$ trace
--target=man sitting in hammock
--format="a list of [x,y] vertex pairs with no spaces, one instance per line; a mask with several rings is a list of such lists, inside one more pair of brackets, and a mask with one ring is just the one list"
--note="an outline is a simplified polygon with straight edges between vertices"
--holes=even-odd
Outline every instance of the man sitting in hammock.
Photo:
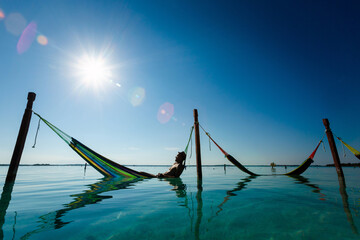
[[179,178],[182,173],[185,167],[184,162],[186,158],[186,153],[184,152],[179,152],[176,157],[175,159],[175,163],[170,167],[168,171],[164,173],[160,173],[156,175],[156,177],[161,178]]
[[171,166],[167,172],[163,173],[159,173],[156,175],[144,172],[139,172],[141,175],[152,178],[176,178],[180,177],[180,176],[185,168],[185,166],[184,162],[186,158],[186,153],[184,152],[178,152],[178,153],[175,159],[175,163]]

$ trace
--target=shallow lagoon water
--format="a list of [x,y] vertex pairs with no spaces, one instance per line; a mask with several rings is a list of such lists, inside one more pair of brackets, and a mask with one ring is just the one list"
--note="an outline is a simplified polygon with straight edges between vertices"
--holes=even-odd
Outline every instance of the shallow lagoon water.
[[[105,239],[320,239],[360,239],[360,200],[360,168],[343,168],[346,180],[346,190],[340,188],[335,168],[325,167],[311,167],[299,178],[277,175],[250,177],[233,167],[227,167],[225,172],[223,167],[203,167],[203,182],[198,184],[195,167],[188,167],[180,179],[110,180],[105,179],[89,166],[84,174],[83,166],[20,166],[2,228],[5,239],[84,239],[88,240]],[[277,167],[274,173],[270,167],[249,167],[251,171],[264,174],[283,173],[292,169]],[[164,172],[168,167],[137,166],[132,168],[152,173]],[[3,184],[8,167],[0,167],[2,183]]]

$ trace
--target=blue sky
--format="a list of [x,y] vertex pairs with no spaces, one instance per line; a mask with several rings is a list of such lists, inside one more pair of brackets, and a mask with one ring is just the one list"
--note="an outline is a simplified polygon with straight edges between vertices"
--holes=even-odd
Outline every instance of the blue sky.
[[[359,91],[360,35],[360,4],[355,1],[133,1],[1,1],[0,6],[0,71],[1,91],[0,102],[1,124],[0,153],[1,163],[9,163],[29,91],[38,94],[33,109],[61,129],[100,153],[122,164],[171,164],[177,152],[184,149],[193,121],[193,108],[199,109],[199,122],[223,148],[244,164],[299,164],[309,156],[324,133],[322,118],[329,118],[333,132],[355,148],[360,149],[360,126],[357,120],[360,115],[358,96]],[[31,123],[22,163],[84,163],[81,159],[42,123],[36,149],[31,148],[39,120],[34,116]],[[84,55],[95,57],[102,56],[111,74],[109,78],[99,81],[94,85],[85,81],[78,69]],[[227,162],[213,144],[210,152],[208,138],[201,134],[203,164],[223,164]],[[326,152],[320,149],[315,158],[317,164],[333,163],[326,140]],[[174,112],[171,118],[157,119],[161,106],[173,106]],[[36,37],[23,34],[36,24]],[[358,162],[348,151],[347,158],[341,158],[343,162]],[[47,39],[47,44],[40,44],[39,36]],[[196,163],[193,155],[189,163]],[[341,145],[337,148],[342,156]]]

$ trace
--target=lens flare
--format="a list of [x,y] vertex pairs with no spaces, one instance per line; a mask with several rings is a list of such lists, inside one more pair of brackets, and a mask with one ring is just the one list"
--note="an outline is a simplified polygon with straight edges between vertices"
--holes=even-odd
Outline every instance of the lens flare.
[[37,24],[33,22],[31,22],[24,30],[19,39],[19,40],[17,44],[17,52],[20,54],[22,54],[27,51],[30,47],[36,36],[37,28]]
[[37,37],[37,41],[40,45],[44,45],[44,46],[48,44],[48,40],[46,36],[42,35],[40,35]]
[[0,9],[0,20],[4,19],[5,17],[5,15],[2,9]]
[[160,123],[164,124],[168,122],[172,117],[174,113],[174,105],[168,102],[166,102],[160,106],[158,111],[157,118]]
[[142,104],[145,98],[145,89],[140,87],[138,87],[130,91],[129,97],[130,103],[134,106],[138,106]]
[[27,22],[23,16],[19,13],[10,13],[5,20],[5,26],[6,30],[12,34],[17,36],[21,34],[25,28],[27,24]]
[[101,56],[94,56],[86,54],[82,58],[78,59],[78,63],[76,65],[77,71],[77,75],[79,75],[82,79],[84,83],[93,87],[93,88],[97,88],[103,85],[105,81],[111,81],[112,74],[111,69],[104,58]]

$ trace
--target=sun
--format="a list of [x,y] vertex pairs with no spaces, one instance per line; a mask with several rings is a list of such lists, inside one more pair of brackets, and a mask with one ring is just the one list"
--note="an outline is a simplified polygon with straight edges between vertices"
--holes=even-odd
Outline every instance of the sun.
[[107,81],[111,81],[112,76],[111,67],[106,61],[106,59],[101,56],[90,56],[92,55],[85,54],[85,55],[78,59],[78,61],[76,65],[77,72],[77,76],[79,76],[83,82],[85,84],[92,87],[96,88],[100,87]]

